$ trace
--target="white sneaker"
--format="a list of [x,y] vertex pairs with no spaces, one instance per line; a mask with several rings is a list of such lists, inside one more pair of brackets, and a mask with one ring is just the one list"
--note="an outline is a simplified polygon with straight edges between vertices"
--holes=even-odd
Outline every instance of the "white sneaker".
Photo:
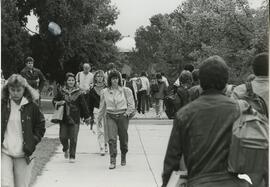
[[71,163],[75,163],[75,159],[74,158],[70,158],[69,161]]
[[105,152],[104,148],[101,148],[100,150],[100,154],[101,156],[105,156]]
[[109,145],[105,144],[105,153],[108,153],[108,146]]

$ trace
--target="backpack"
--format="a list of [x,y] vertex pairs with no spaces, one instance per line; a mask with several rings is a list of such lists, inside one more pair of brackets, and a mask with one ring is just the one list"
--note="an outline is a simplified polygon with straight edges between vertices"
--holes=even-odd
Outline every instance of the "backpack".
[[141,78],[137,78],[136,82],[137,86],[137,90],[140,90],[142,87],[142,82]]
[[164,98],[165,110],[165,112],[169,119],[174,119],[177,111],[188,103],[189,103],[190,99],[190,95],[188,90],[189,89],[182,86],[179,86],[176,91],[177,92],[171,92],[171,94],[170,94]]
[[266,116],[258,112],[250,105],[246,101],[242,100],[237,100],[240,111],[240,115],[238,119],[233,123],[231,142],[229,150],[228,165],[228,171],[234,173],[241,174],[260,173],[264,173],[268,171],[268,150],[269,138],[268,129],[269,131],[268,121]]
[[159,91],[159,89],[158,84],[151,84],[150,89],[152,93],[155,93]]

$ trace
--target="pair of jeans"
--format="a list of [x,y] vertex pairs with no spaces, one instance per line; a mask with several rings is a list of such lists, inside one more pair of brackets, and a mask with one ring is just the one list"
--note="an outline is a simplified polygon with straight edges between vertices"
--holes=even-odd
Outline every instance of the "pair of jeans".
[[2,152],[1,155],[1,186],[4,187],[28,187],[29,185],[30,180],[31,176],[31,171],[34,163],[33,159],[28,165],[25,158],[26,157],[15,158],[8,155]]
[[98,108],[94,108],[93,113],[95,118],[97,133],[97,138],[100,150],[104,149],[102,150],[104,150],[105,146],[105,128],[104,124],[105,125],[104,121],[106,120],[102,119],[101,124],[102,125],[101,128],[99,123],[98,125],[98,119],[97,119],[99,111],[99,109]]
[[107,123],[108,129],[109,146],[110,150],[110,154],[112,157],[116,157],[117,153],[117,134],[119,137],[121,154],[126,154],[128,151],[128,131],[129,119],[125,116],[122,114],[111,114],[107,113],[106,116]]
[[60,141],[63,147],[63,152],[69,150],[69,157],[75,159],[76,150],[78,134],[79,132],[79,124],[69,124],[61,123],[60,126],[60,131],[59,135],[60,137]]
[[163,99],[155,99],[155,105],[156,115],[162,115],[163,109]]
[[145,110],[147,106],[146,107],[147,103],[147,91],[145,90],[141,90],[143,91],[139,91],[138,94],[137,99],[138,97],[138,109],[137,107],[138,112],[144,114],[145,112]]

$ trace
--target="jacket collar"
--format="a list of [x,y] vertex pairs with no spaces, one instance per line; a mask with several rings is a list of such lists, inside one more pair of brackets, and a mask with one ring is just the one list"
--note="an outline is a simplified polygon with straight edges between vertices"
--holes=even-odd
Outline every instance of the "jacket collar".
[[63,88],[64,93],[65,92],[71,94],[75,92],[80,91],[79,87],[75,87],[71,90],[69,90],[65,85]]
[[[22,99],[19,105],[19,109],[20,108],[25,105],[29,103],[29,101],[26,97],[22,97]],[[12,99],[9,99],[11,104],[12,103],[13,103],[17,105]]]
[[209,89],[207,90],[203,90],[202,94],[200,95],[214,95],[218,94],[225,95],[223,92],[223,91],[218,90],[214,89]]

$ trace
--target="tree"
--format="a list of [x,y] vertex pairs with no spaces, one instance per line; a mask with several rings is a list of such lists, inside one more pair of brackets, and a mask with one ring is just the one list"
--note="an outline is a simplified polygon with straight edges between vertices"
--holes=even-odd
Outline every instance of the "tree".
[[249,67],[250,61],[256,53],[268,50],[268,12],[266,6],[256,10],[250,8],[247,0],[187,0],[174,11],[170,14],[158,14],[150,18],[150,25],[145,27],[141,27],[137,30],[135,39],[137,50],[136,54],[141,61],[147,63],[148,68],[154,64],[158,72],[161,67],[173,80],[181,70],[184,64],[188,63],[192,63],[198,66],[204,59],[212,55],[220,55],[227,61],[232,70],[231,78],[230,82],[238,83],[244,80],[246,75],[250,71]]
[[[121,58],[115,44],[121,37],[120,32],[111,28],[115,21],[119,13],[116,7],[111,5],[109,0],[46,0],[42,1],[36,0],[16,0],[8,1],[4,0],[2,4],[2,59],[8,61],[12,60],[15,64],[11,66],[7,63],[3,63],[3,68],[9,71],[13,70],[18,64],[22,62],[26,55],[30,55],[34,57],[35,61],[35,66],[39,67],[45,74],[50,74],[52,79],[58,79],[67,71],[76,73],[83,62],[88,62],[92,64],[97,68],[103,68],[109,62],[116,62]],[[31,36],[24,30],[27,22],[27,17],[32,10],[38,18],[40,33],[35,35]],[[62,32],[60,36],[55,36],[48,32],[48,24],[52,21],[60,25]]]
[[[78,71],[81,63],[86,62],[92,63],[94,65],[98,68],[104,67],[108,62],[117,60],[118,56],[118,52],[114,44],[119,40],[121,35],[117,30],[113,30],[110,26],[114,24],[118,14],[116,7],[110,5],[110,0],[95,0],[91,1],[85,0],[48,0],[44,1],[37,1],[35,7],[35,14],[39,17],[40,37],[36,45],[44,44],[43,50],[36,52],[37,56],[44,66],[45,70],[53,75],[57,80],[59,72],[65,72],[70,71],[74,73]],[[53,21],[60,25],[63,33],[59,36],[54,36],[49,33],[47,28],[50,21]],[[40,50],[34,44],[32,47],[33,51]]]
[[18,73],[24,65],[24,60],[31,52],[29,45],[30,37],[28,33],[21,26],[19,16],[19,12],[16,6],[16,0],[3,0],[1,4],[2,5],[1,12],[2,19],[1,20],[1,38],[2,42],[1,46],[2,50],[1,52],[2,64],[2,68],[5,78],[9,77],[12,73]]

